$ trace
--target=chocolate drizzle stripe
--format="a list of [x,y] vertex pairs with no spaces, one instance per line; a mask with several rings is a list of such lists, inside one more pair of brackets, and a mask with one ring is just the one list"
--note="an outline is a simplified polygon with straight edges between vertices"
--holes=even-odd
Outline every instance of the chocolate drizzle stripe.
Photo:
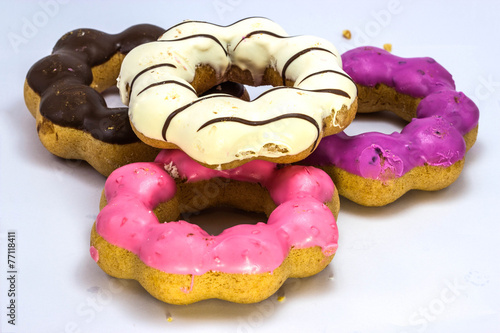
[[135,76],[132,80],[130,84],[129,92],[129,96],[131,96],[133,87],[135,82],[137,78],[143,74],[148,72],[154,69],[162,67],[168,67],[175,68],[177,67],[173,64],[167,63],[159,63],[161,64],[156,64],[148,67],[142,70],[138,73]]
[[169,40],[159,40],[156,42],[176,42],[186,40],[193,38],[208,38],[216,42],[223,50],[226,56],[228,55],[228,51],[227,51],[226,47],[223,46],[219,39],[212,35],[206,34],[194,34],[196,35],[192,35],[180,38]]
[[305,89],[294,87],[282,86],[278,86],[280,87],[275,87],[268,90],[264,92],[255,98],[254,101],[259,99],[264,96],[272,92],[279,90],[286,89],[290,89],[307,92],[327,93],[331,93],[337,95],[343,96],[349,98],[350,98],[350,95],[346,92],[342,90],[338,89],[319,89],[313,90]]
[[340,89],[329,89],[327,88],[325,89],[310,90],[308,91],[323,93],[329,93],[345,97],[350,99],[350,95],[346,92]]
[[327,49],[319,47],[310,47],[312,48],[307,48],[295,54],[287,61],[283,67],[282,72],[282,77],[283,85],[286,86],[286,71],[290,64],[298,58],[303,55],[309,52],[314,51],[320,51],[327,52],[337,57],[333,52]]
[[219,94],[215,95],[212,95],[200,98],[197,99],[175,110],[171,113],[169,115],[165,121],[164,125],[162,129],[162,136],[165,142],[166,140],[167,142],[166,134],[169,126],[174,117],[188,108],[195,104],[208,99],[220,97],[226,98],[230,97],[231,98],[238,98],[236,97],[231,95],[225,94]]
[[253,31],[244,36],[237,44],[234,48],[233,51],[239,46],[242,41],[254,35],[259,34],[263,34],[278,38],[290,38],[290,36],[282,36],[272,32],[264,30],[255,30],[257,31]]
[[275,91],[285,89],[290,89],[303,90],[303,89],[292,87],[278,86],[280,87],[275,87],[270,89],[266,91],[265,91],[255,98],[254,101],[259,99],[268,94]]
[[256,121],[249,120],[237,117],[224,117],[214,118],[208,121],[201,126],[197,131],[198,132],[204,128],[208,126],[216,123],[225,122],[235,122],[250,126],[260,126],[272,123],[283,119],[292,118],[304,120],[310,123],[315,127],[317,131],[317,135],[313,146],[311,150],[312,152],[317,144],[319,139],[320,133],[320,129],[318,124],[315,119],[307,115],[302,114],[298,113],[291,113],[282,115],[273,118],[264,120]]
[[348,75],[345,73],[339,71],[333,70],[322,70],[324,71],[320,71],[312,73],[307,76],[300,81],[297,85],[299,85],[304,81],[311,77],[327,73],[332,73],[340,75],[347,78],[348,79],[354,84],[355,84],[353,79]]
[[246,20],[258,18],[264,19],[268,19],[266,17],[254,16],[250,17],[247,17],[239,20],[229,25],[224,26],[204,21],[191,20],[187,20],[179,23],[171,27],[165,31],[165,33],[173,29],[185,24],[194,23],[198,23],[207,24],[223,28],[229,27]]
[[173,80],[164,80],[166,81],[161,81],[153,83],[149,85],[139,92],[137,95],[138,96],[145,91],[151,88],[162,85],[169,84],[176,84],[186,88],[193,92],[196,96],[197,94],[197,93],[192,86]]

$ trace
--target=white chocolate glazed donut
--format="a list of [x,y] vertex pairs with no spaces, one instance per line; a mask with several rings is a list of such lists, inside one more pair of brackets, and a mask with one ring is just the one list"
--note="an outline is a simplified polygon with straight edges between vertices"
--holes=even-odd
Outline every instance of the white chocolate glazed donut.
[[[149,144],[161,148],[180,148],[195,160],[208,166],[234,167],[255,158],[289,163],[304,158],[312,152],[323,136],[334,134],[345,128],[354,119],[357,103],[357,92],[355,84],[342,69],[341,57],[331,43],[319,37],[307,36],[290,37],[279,25],[265,18],[248,18],[225,27],[203,22],[185,21],[169,29],[156,41],[142,45],[132,50],[124,60],[118,80],[118,85],[123,103],[129,106],[129,113],[132,125],[139,137]],[[268,90],[249,103],[223,94],[198,98],[198,94],[208,87],[227,80],[254,85],[283,85]]]

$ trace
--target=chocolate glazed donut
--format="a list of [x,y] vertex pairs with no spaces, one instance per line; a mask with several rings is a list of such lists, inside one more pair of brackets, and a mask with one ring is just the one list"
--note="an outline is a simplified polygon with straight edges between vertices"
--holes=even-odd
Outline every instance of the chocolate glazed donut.
[[62,158],[85,160],[101,173],[106,176],[119,166],[136,161],[145,160],[153,160],[158,151],[139,142],[132,130],[129,121],[127,108],[109,108],[100,93],[114,84],[124,57],[132,48],[143,43],[155,40],[163,33],[164,29],[151,25],[136,25],[118,34],[108,34],[94,29],[78,29],[67,33],[58,40],[51,54],[36,62],[28,71],[24,87],[25,102],[31,113],[35,116],[37,132],[42,143],[51,153]]
[[[37,131],[43,145],[53,154],[63,158],[85,160],[101,173],[106,176],[119,166],[138,161],[153,161],[159,150],[142,143],[134,133],[130,125],[127,107],[109,108],[101,94],[105,89],[115,85],[124,56],[132,49],[141,44],[155,40],[164,33],[164,29],[153,25],[141,24],[129,28],[118,34],[110,34],[92,29],[78,29],[67,33],[59,39],[53,49],[52,54],[43,58],[34,64],[28,71],[24,87],[25,101],[28,108],[37,121]],[[211,91],[215,93],[227,93],[242,98],[248,98],[242,85],[227,83]]]

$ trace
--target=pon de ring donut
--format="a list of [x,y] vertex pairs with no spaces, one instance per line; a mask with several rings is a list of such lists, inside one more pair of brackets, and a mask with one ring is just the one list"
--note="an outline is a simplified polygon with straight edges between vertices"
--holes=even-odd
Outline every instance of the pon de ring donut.
[[[296,165],[279,168],[274,162],[256,160],[231,170],[216,170],[201,166],[180,150],[165,150],[160,153],[155,162],[129,164],[114,171],[106,181],[102,207],[92,230],[90,254],[102,269],[111,276],[138,280],[148,292],[160,300],[174,304],[187,304],[210,298],[218,298],[240,303],[253,303],[267,298],[275,292],[288,277],[306,277],[317,273],[328,265],[336,252],[338,235],[336,219],[339,209],[338,194],[329,176],[320,169]],[[199,211],[208,207],[226,205],[249,211],[263,212],[269,216],[267,223],[241,224],[228,228],[218,235],[210,235],[197,225],[176,219],[185,211]]]
[[[355,115],[357,104],[355,84],[342,69],[341,58],[334,46],[327,40],[312,36],[290,36],[276,23],[264,18],[248,18],[224,27],[205,22],[185,21],[169,29],[156,41],[144,44],[131,51],[123,61],[118,83],[123,103],[128,105],[132,127],[142,141],[152,146],[162,148],[180,148],[199,163],[212,168],[232,168],[254,159],[264,159],[279,163],[290,163],[303,159],[311,153],[324,136],[340,132],[351,122]],[[197,94],[223,81],[231,81],[254,86],[269,85],[275,86],[249,102],[222,94],[200,98]]]
[[466,152],[474,143],[477,137],[479,113],[477,106],[463,92],[457,92],[451,74],[432,58],[404,58],[393,55],[385,50],[373,47],[360,47],[347,52],[342,55],[344,69],[358,85],[359,113],[386,110],[391,111],[409,122],[402,131],[389,134],[371,132],[350,136],[342,132],[323,139],[316,151],[303,163],[307,165],[319,166],[332,177],[341,195],[365,206],[382,206],[394,201],[411,189],[432,190],[443,189],[455,181],[462,171]]

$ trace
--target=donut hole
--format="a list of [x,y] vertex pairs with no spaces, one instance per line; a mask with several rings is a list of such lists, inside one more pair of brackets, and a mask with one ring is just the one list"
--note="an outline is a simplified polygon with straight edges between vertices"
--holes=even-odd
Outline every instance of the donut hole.
[[[224,82],[211,88],[201,95],[207,95],[215,93],[224,93],[228,94],[245,99],[248,98],[242,93],[245,91],[240,91],[240,87],[238,83],[227,81],[229,82]],[[116,85],[113,85],[101,92],[101,96],[103,97],[106,103],[109,108],[117,108],[128,107],[122,103],[119,90]],[[252,87],[243,85],[248,93],[252,88],[256,88],[255,97],[267,89],[258,89],[259,87]],[[255,98],[251,96],[252,99]]]
[[118,108],[127,107],[122,103],[118,87],[114,85],[102,91],[101,95],[105,100],[108,107],[109,108]]
[[248,92],[251,101],[252,100],[253,100],[263,93],[273,87],[269,85],[263,86],[251,86],[245,85],[245,87]]
[[385,110],[372,113],[358,113],[353,121],[344,131],[347,135],[352,136],[368,132],[374,132],[374,131],[386,134],[390,134],[394,132],[401,132],[404,127],[409,123],[390,111]]
[[394,89],[383,84],[378,84],[373,87],[369,87],[358,85],[358,108],[356,116],[352,124],[344,130],[347,135],[356,135],[368,132],[373,132],[375,131],[386,134],[390,134],[394,132],[401,132],[411,119],[416,117],[416,112],[420,99],[409,96],[398,92]]
[[259,222],[267,222],[267,218],[276,207],[268,191],[259,184],[243,182],[221,178],[213,178],[213,179],[191,183],[179,182],[176,194],[173,199],[159,204],[154,211],[159,221],[165,223],[173,221],[184,220],[198,225],[208,233],[213,235],[217,235],[227,228],[240,224],[255,224]]
[[213,207],[198,212],[186,213],[182,213],[180,217],[181,219],[199,226],[204,230],[211,235],[216,236],[223,232],[226,229],[241,224],[250,224],[254,225],[260,222],[267,222],[267,217],[265,213],[251,212],[231,207]]

